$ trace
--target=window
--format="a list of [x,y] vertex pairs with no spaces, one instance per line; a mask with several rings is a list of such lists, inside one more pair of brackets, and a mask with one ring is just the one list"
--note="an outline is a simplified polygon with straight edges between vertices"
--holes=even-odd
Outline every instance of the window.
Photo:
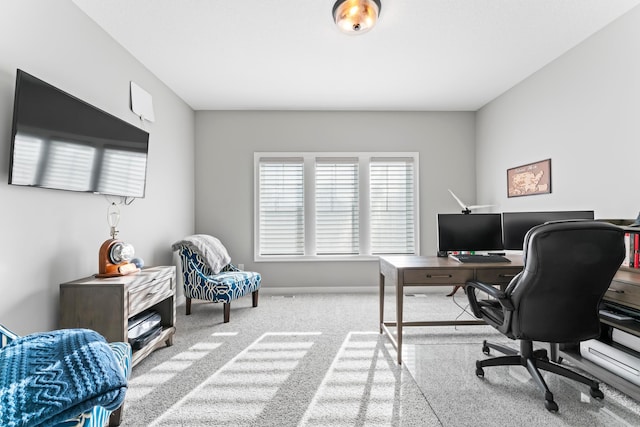
[[381,254],[418,254],[418,224],[417,153],[255,153],[255,261],[274,260],[313,260],[368,259]]
[[316,255],[345,254],[355,255],[359,253],[359,202],[358,159],[317,159],[315,166],[315,179]]
[[259,254],[264,255],[304,255],[304,217],[303,168],[302,159],[292,158],[290,159],[266,159],[260,162],[259,173]]
[[370,165],[371,243],[371,254],[414,254],[414,223],[414,173],[413,162],[402,159],[373,159]]

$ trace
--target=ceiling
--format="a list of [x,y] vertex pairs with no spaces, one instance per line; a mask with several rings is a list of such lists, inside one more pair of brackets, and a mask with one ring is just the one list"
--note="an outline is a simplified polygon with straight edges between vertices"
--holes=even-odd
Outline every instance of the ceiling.
[[378,26],[366,34],[353,36],[340,33],[332,21],[333,0],[74,0],[75,4],[195,110],[360,110],[475,111],[569,50],[638,4],[640,0],[383,0]]

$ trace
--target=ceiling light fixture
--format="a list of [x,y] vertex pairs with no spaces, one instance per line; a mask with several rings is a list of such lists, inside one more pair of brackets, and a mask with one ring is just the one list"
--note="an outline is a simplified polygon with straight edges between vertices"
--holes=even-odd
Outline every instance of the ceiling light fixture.
[[380,0],[337,0],[333,7],[333,17],[336,24],[341,31],[348,34],[362,34],[372,29],[376,24],[381,8],[381,4]]

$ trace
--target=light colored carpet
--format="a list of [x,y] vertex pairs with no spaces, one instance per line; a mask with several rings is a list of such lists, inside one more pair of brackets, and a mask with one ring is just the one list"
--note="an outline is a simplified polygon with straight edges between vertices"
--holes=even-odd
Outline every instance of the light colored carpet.
[[[178,307],[174,345],[154,352],[133,370],[124,411],[123,426],[435,426],[492,425],[501,417],[521,413],[520,421],[509,425],[545,425],[527,423],[547,416],[533,386],[487,370],[484,382],[475,376],[473,366],[474,359],[484,357],[479,349],[482,339],[509,342],[488,326],[405,328],[405,365],[395,364],[395,351],[378,331],[378,294],[302,294],[291,296],[263,295],[257,308],[252,308],[250,296],[232,304],[230,323],[222,324],[222,305],[194,302],[191,316],[184,316],[184,307]],[[406,320],[452,319],[463,312],[446,294],[449,288],[430,288],[426,292],[405,298]],[[624,425],[635,409],[622,410],[609,404],[609,393],[603,404],[595,404],[593,411],[611,410],[622,424],[601,424],[606,418],[591,417],[590,425]],[[567,404],[572,399],[580,399],[579,392],[558,401],[562,412],[583,411],[590,403]],[[393,295],[386,298],[385,319],[393,317]],[[559,425],[577,425],[574,418],[559,416]],[[465,306],[465,296],[459,291],[456,301]],[[496,409],[496,416],[486,408]]]
[[[485,377],[481,379],[475,376],[475,361],[486,357],[481,352],[481,344],[419,344],[408,346],[405,356],[405,363],[443,426],[471,426],[476,427],[502,425],[535,426],[621,426],[630,427],[640,425],[640,411],[637,402],[606,386],[600,384],[606,398],[601,401],[591,398],[588,387],[556,375],[543,372],[543,376],[560,408],[557,413],[550,413],[545,409],[543,396],[523,366],[504,367],[488,367],[484,369]],[[491,356],[501,355],[495,351]],[[566,361],[562,365],[569,367]]]

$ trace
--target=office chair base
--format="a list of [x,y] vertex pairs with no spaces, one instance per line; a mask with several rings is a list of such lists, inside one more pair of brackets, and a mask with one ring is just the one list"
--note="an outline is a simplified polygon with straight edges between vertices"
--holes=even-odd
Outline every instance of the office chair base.
[[558,412],[559,408],[556,402],[552,400],[545,400],[545,408],[550,412]]
[[476,376],[484,379],[484,367],[499,366],[516,366],[520,365],[526,367],[532,378],[538,387],[543,393],[545,401],[545,408],[551,412],[557,412],[559,408],[555,402],[552,394],[542,376],[540,370],[547,371],[584,384],[590,386],[590,395],[594,398],[600,400],[605,396],[599,388],[599,383],[549,360],[546,350],[542,349],[537,350],[533,350],[533,343],[530,341],[520,340],[520,351],[498,344],[490,343],[485,340],[483,343],[482,352],[488,356],[491,348],[507,355],[476,361]]
[[[518,355],[521,353],[519,351],[509,347],[500,344],[488,342],[489,341],[484,340],[482,350],[485,355],[490,355],[490,349],[496,350],[506,355]],[[533,357],[537,359],[549,360],[547,350],[543,349],[539,349],[537,350],[533,350]]]

